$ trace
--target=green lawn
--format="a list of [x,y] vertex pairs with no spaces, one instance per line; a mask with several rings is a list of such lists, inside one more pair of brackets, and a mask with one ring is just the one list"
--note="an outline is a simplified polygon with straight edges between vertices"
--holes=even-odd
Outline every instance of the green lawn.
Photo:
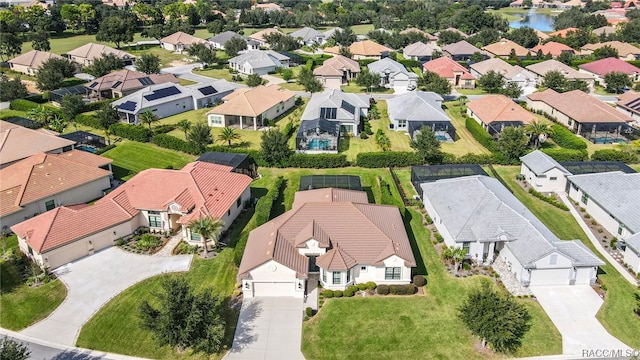
[[159,57],[161,61],[161,66],[164,67],[176,66],[182,63],[190,63],[194,61],[194,59],[185,53],[181,54],[162,49],[160,46],[142,46],[138,48],[123,48],[123,50],[128,52],[135,56],[141,56],[142,54],[149,53],[153,54]]
[[[369,93],[369,89],[367,89],[363,87],[358,86],[355,82],[356,81],[352,81],[347,85],[341,86],[341,90],[346,93]],[[395,89],[389,88],[379,87],[381,88],[377,88],[371,89],[371,92],[375,93],[386,94],[393,94]]]
[[[487,12],[500,15],[508,21],[515,21],[520,20],[522,16],[529,13],[530,9],[518,8],[505,7],[497,10],[487,10]],[[548,8],[537,8],[536,13],[541,14],[552,15],[552,9]]]
[[365,35],[369,32],[373,30],[374,30],[374,26],[371,24],[361,24],[359,25],[355,25],[351,27],[351,28],[355,35]]
[[[16,331],[21,330],[45,318],[62,303],[66,296],[67,292],[66,288],[61,281],[55,280],[38,287],[29,287],[24,281],[23,275],[13,263],[0,259],[0,327]],[[13,235],[0,241],[4,242],[2,249],[6,251],[19,252],[17,237]]]
[[457,88],[454,90],[463,95],[482,95],[487,93],[482,89],[480,88],[468,89]]
[[305,90],[303,86],[294,80],[292,81],[278,84],[281,88],[293,91],[303,91]]
[[640,164],[630,164],[629,166],[639,172],[640,172]]
[[151,168],[168,168],[179,169],[196,158],[193,156],[161,148],[149,143],[142,143],[124,140],[113,149],[101,155],[114,160],[112,165],[114,177],[123,180],[128,180],[140,171]]
[[[598,319],[611,334],[633,348],[640,348],[640,322],[633,312],[636,301],[634,295],[639,291],[626,281],[604,258],[603,260],[608,263],[600,268],[599,278],[608,288],[604,304],[597,315]],[[495,169],[501,177],[505,180],[516,196],[522,202],[550,229],[561,239],[579,239],[595,253],[599,254],[569,212],[563,211],[528,194],[515,182],[515,177],[519,172],[520,167],[508,167],[500,166]]]
[[229,69],[225,67],[221,66],[214,67],[206,70],[202,70],[194,69],[194,74],[210,77],[217,79],[224,79],[228,81],[233,82],[232,75],[229,71]]
[[456,102],[447,102],[445,110],[456,130],[456,134],[459,139],[452,143],[442,143],[442,150],[448,153],[451,153],[457,156],[461,156],[468,153],[481,154],[489,154],[489,151],[479,143],[476,140],[466,128],[464,119],[460,114],[461,105]]

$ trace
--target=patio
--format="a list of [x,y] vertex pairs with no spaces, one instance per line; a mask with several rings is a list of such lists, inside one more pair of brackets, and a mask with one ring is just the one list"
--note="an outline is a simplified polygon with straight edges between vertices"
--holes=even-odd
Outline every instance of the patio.
[[579,135],[591,142],[595,144],[604,144],[627,143],[640,138],[640,130],[624,123],[581,123],[579,129]]
[[328,153],[337,153],[340,134],[340,125],[325,119],[316,119],[302,122],[296,136],[296,151],[299,152],[311,154]]

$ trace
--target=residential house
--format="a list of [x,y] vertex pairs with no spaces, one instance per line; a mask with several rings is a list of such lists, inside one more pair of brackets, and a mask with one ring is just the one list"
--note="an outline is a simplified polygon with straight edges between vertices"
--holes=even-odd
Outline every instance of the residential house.
[[20,249],[43,267],[53,269],[115,244],[118,239],[129,237],[141,227],[160,232],[180,231],[184,240],[197,245],[202,241],[199,235],[190,231],[188,227],[190,221],[204,217],[210,217],[222,220],[225,224],[223,230],[228,229],[250,200],[250,176],[231,172],[231,167],[194,161],[179,170],[153,169],[144,170],[91,205],[61,206],[15,225],[10,228],[17,234]]
[[451,142],[455,140],[456,136],[455,128],[451,123],[450,119],[442,108],[443,97],[433,92],[414,91],[393,97],[387,100],[388,114],[391,123],[389,128],[398,131],[406,131],[409,135],[411,139],[414,139],[423,127],[429,128],[441,142]]
[[63,59],[63,57],[53,53],[35,50],[30,51],[7,61],[11,70],[27,75],[32,76],[36,75],[42,64],[52,58]]
[[581,80],[586,82],[591,87],[593,87],[595,80],[592,75],[580,72],[567,65],[556,60],[548,60],[527,66],[526,69],[536,76],[536,83],[541,86],[546,74],[552,71],[558,71],[568,80]]
[[427,44],[419,41],[415,43],[408,45],[403,49],[403,56],[407,59],[419,61],[424,62],[431,60],[434,52],[441,52],[438,46],[431,43]]
[[434,34],[435,36],[439,36],[441,32],[445,31],[458,33],[462,38],[467,38],[471,35],[469,35],[458,29],[453,27],[448,27],[450,28],[447,28]]
[[290,58],[277,52],[270,50],[252,50],[240,54],[228,60],[229,66],[232,69],[237,71],[242,74],[249,75],[251,74],[266,75],[270,72],[274,71],[278,68],[288,68]]
[[112,48],[106,45],[92,43],[88,43],[66,53],[65,56],[71,61],[77,64],[81,67],[92,65],[95,59],[100,58],[106,54],[112,54],[123,60],[124,65],[132,65],[135,61],[135,56],[121,50]]
[[487,132],[497,138],[500,132],[507,126],[518,127],[525,126],[532,123],[536,119],[535,115],[526,110],[511,99],[503,95],[489,95],[469,101],[466,105],[467,107],[467,115],[476,120]]
[[614,57],[597,60],[586,64],[579,65],[579,71],[586,73],[594,77],[602,86],[606,86],[605,76],[612,72],[622,73],[627,75],[631,81],[635,83],[640,81],[640,68],[618,58],[612,58]]
[[195,110],[211,106],[221,101],[223,97],[230,93],[239,86],[224,80],[216,80],[209,83],[200,83],[193,85],[187,86],[171,83],[167,83],[148,86],[131,94],[121,98],[113,102],[112,106],[117,109],[124,121],[131,124],[139,124],[139,115],[146,111],[150,111],[155,114],[158,119],[160,119],[191,110]]
[[482,48],[491,57],[498,57],[509,58],[513,50],[516,56],[521,59],[523,59],[530,55],[530,51],[522,46],[510,40],[503,38],[497,42],[486,46]]
[[602,227],[611,234],[619,239],[626,239],[637,233],[640,233],[640,190],[640,173],[624,173],[620,171],[575,175],[568,176],[569,189],[568,193],[569,197],[578,203],[580,207],[584,208],[586,213]]
[[558,93],[550,88],[542,92],[527,95],[527,105],[529,109],[541,111],[554,118],[561,124],[567,127],[574,132],[595,143],[604,143],[625,141],[633,119],[629,116],[621,112],[592,96],[578,90],[562,93]]
[[640,59],[640,48],[637,47],[625,42],[615,41],[609,41],[604,43],[588,44],[584,45],[581,49],[584,55],[592,54],[595,50],[605,46],[613,47],[618,53],[619,59],[627,61],[638,60]]
[[166,50],[181,53],[186,50],[191,46],[195,44],[208,44],[206,40],[191,35],[183,32],[179,31],[160,39],[160,47]]
[[485,60],[489,56],[483,51],[472,45],[465,40],[463,40],[458,42],[444,46],[442,48],[443,55],[456,61],[465,61],[470,59],[473,55],[477,53],[481,55]]
[[536,29],[535,31],[537,36],[538,36],[539,40],[542,41],[549,39],[549,35],[541,31]]
[[631,117],[635,121],[635,125],[640,128],[640,93],[633,91],[629,91],[623,94],[617,96],[616,109],[617,109]]
[[0,210],[0,226],[4,232],[11,226],[61,205],[84,203],[102,197],[104,191],[110,188],[111,173],[110,169],[111,159],[78,150],[73,150],[59,154],[49,154],[42,152],[21,160],[9,166],[0,169],[0,202],[2,206]]
[[[393,50],[387,47],[370,40],[364,40],[362,41],[358,41],[353,43],[349,46],[349,50],[353,56],[353,60],[370,59],[374,59],[379,60],[383,58],[388,57]],[[335,46],[333,47],[324,48],[324,52],[329,54],[340,55],[340,46]]]
[[217,127],[238,126],[242,129],[253,124],[253,129],[257,130],[258,126],[262,127],[269,121],[277,118],[285,113],[295,105],[295,93],[285,89],[281,89],[277,84],[273,84],[266,86],[263,85],[252,88],[241,88],[222,98],[223,103],[215,107],[207,113],[208,126]]
[[346,93],[335,89],[331,89],[318,93],[314,93],[308,103],[301,117],[302,122],[318,119],[324,119],[339,124],[341,128],[341,133],[345,135],[350,134],[357,136],[363,129],[364,125],[362,121],[367,115],[370,104],[370,97],[362,94]]
[[90,97],[96,97],[99,99],[119,98],[133,93],[150,85],[169,83],[178,83],[178,79],[172,74],[147,74],[140,72],[124,69],[109,73],[90,82],[85,85]]
[[423,41],[432,46],[437,46],[438,37],[433,35],[429,33],[414,27],[403,30],[399,34],[405,35],[413,33],[416,33],[421,35],[426,39]]
[[554,58],[559,56],[564,52],[569,52],[576,55],[576,51],[572,48],[564,44],[552,41],[550,41],[544,44],[540,44],[532,48],[531,51],[532,53],[537,55],[540,51],[544,56],[549,54]]
[[367,65],[369,72],[373,74],[379,74],[381,79],[381,85],[387,87],[405,89],[414,89],[416,86],[418,78],[419,77],[416,73],[408,71],[405,66],[396,61],[389,58],[385,58],[371,63]]
[[[611,26],[606,26],[600,27],[598,28],[593,30],[592,33],[597,36],[600,37],[614,34],[617,32],[617,28],[615,26]],[[584,50],[583,48],[583,52],[584,54]]]
[[469,89],[475,88],[475,83],[476,79],[466,68],[450,58],[446,57],[441,57],[422,64],[424,71],[429,71],[435,73],[439,76],[448,80],[454,88],[455,87]]
[[324,45],[330,39],[331,39],[336,31],[343,31],[345,30],[339,27],[333,27],[335,28],[331,28],[321,34],[321,41],[320,45]]
[[288,35],[297,40],[303,45],[311,46],[314,44],[319,45],[323,39],[323,35],[318,31],[312,28],[308,27],[304,27],[291,33]]
[[332,188],[326,188],[296,192],[292,209],[250,232],[246,248],[238,272],[238,279],[242,284],[243,296],[247,298],[259,296],[285,296],[302,298],[316,286],[317,280],[324,289],[343,290],[352,285],[372,281],[378,284],[408,284],[411,280],[411,268],[417,265],[397,206],[369,204],[366,192]]
[[576,33],[580,30],[578,28],[574,27],[571,27],[563,29],[553,32],[549,33],[549,37],[557,37],[564,38],[571,33]]
[[545,193],[564,192],[566,189],[566,177],[572,174],[552,157],[539,150],[536,150],[520,158],[522,162],[520,174],[522,174],[529,185],[538,192]]
[[358,62],[341,55],[334,55],[334,56],[324,61],[322,65],[314,69],[313,72],[314,76],[322,83],[325,89],[340,89],[341,86],[346,84],[357,76],[360,72],[360,66]]
[[236,38],[240,39],[244,41],[248,41],[245,37],[236,33],[232,31],[226,31],[212,37],[207,40],[211,45],[215,49],[225,50],[225,44],[230,40]]
[[265,36],[267,36],[271,34],[276,33],[285,34],[276,28],[266,28],[248,36],[249,39],[252,40],[256,41],[259,45],[261,47],[268,48],[269,46],[268,42],[266,40]]
[[265,2],[267,3],[257,3],[252,6],[252,9],[260,9],[268,13],[270,12],[277,11],[282,11],[283,9],[280,5],[273,3]]
[[528,88],[530,89],[535,87],[536,81],[536,76],[529,71],[517,65],[512,65],[498,57],[494,57],[483,61],[471,64],[469,66],[472,75],[478,78],[486,74],[490,71],[496,72],[502,75],[506,82],[512,82],[518,84],[518,86],[524,90]]
[[492,263],[495,259],[506,264],[508,269],[523,286],[563,285],[593,285],[597,277],[598,266],[605,264],[579,240],[561,240],[552,232],[503,185],[498,180],[487,176],[477,175],[435,181],[422,184],[424,206],[446,245],[466,250],[467,258],[482,263]]
[[640,274],[640,232],[630,237],[625,240],[625,245],[626,247],[624,251],[624,263],[631,267],[634,272]]
[[35,130],[24,127],[0,120],[0,169],[1,169],[20,160],[24,159],[41,152],[50,153],[61,153],[67,151],[72,150],[75,142],[58,137],[57,134],[43,129]]

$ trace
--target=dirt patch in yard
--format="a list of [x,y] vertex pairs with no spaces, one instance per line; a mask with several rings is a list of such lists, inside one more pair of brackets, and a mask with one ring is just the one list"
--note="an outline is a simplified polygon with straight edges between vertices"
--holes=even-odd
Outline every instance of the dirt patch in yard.
[[175,67],[188,65],[192,62],[184,60],[173,60],[175,61],[171,61],[169,64],[170,67]]

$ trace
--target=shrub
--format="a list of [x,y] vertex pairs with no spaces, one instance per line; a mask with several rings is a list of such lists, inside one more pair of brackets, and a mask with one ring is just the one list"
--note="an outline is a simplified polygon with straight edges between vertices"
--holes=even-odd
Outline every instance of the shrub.
[[23,99],[18,99],[10,102],[10,109],[12,110],[21,111],[25,111],[25,112],[36,108],[41,105],[38,104],[38,103],[31,101]]
[[197,150],[188,142],[174,136],[160,133],[153,136],[151,140],[152,143],[160,147],[169,149],[179,151],[190,154],[196,154]]
[[426,280],[424,276],[420,275],[415,275],[413,278],[413,284],[418,287],[421,287],[426,285]]
[[370,168],[404,167],[416,165],[420,165],[424,162],[418,154],[413,152],[396,152],[389,151],[385,152],[371,152],[359,153],[356,158],[356,165],[361,167]]
[[101,127],[100,123],[95,115],[79,114],[75,117],[75,121],[79,124],[91,127],[96,129],[100,129]]
[[313,309],[310,307],[306,307],[305,312],[306,316],[308,317],[312,317],[313,315]]
[[256,226],[262,225],[269,221],[272,207],[275,200],[279,197],[281,189],[284,183],[284,178],[281,176],[277,178],[277,179],[271,189],[267,193],[267,194],[259,199],[255,207],[255,216]]
[[324,292],[322,293],[325,298],[333,298],[334,296],[334,291],[332,290],[324,290],[326,291],[322,291]]
[[363,291],[367,289],[367,284],[365,283],[361,283],[357,285],[358,289],[361,291]]
[[343,297],[343,293],[345,293],[341,290],[335,290],[334,293],[334,297],[339,298]]
[[160,238],[150,234],[145,234],[140,237],[136,244],[138,249],[147,250],[158,246],[162,243],[161,242]]
[[367,289],[371,290],[375,290],[377,286],[375,282],[374,282],[371,281],[366,283]]
[[363,131],[364,132],[361,132],[359,136],[361,140],[362,139],[365,140],[369,138],[368,134],[367,133]]
[[591,161],[619,161],[627,163],[632,163],[637,162],[638,158],[637,155],[632,154],[625,152],[613,149],[602,149],[600,150],[596,150],[591,156]]
[[152,131],[146,127],[121,123],[110,125],[109,129],[113,135],[125,138],[131,140],[141,142],[148,142],[152,135]]
[[100,155],[116,147],[116,144],[110,144],[103,148],[99,149],[95,152],[96,155]]
[[162,124],[154,127],[152,131],[153,131],[154,134],[165,134],[172,131],[176,129],[176,125],[174,124]]
[[463,269],[466,270],[470,270],[470,264],[466,262],[462,264]]
[[553,124],[551,125],[553,132],[551,137],[557,145],[558,144],[561,148],[582,150],[587,148],[586,142],[574,134],[573,132],[562,125],[558,124]]
[[[429,215],[425,215],[425,222],[429,225],[433,224],[433,220],[432,219]],[[422,206],[421,208],[423,208]]]
[[408,284],[404,285],[390,285],[389,288],[391,294],[396,295],[412,295],[416,293],[417,291],[417,287],[413,284]]
[[449,161],[445,161],[445,163],[469,164],[491,164],[496,163],[497,160],[495,156],[491,154],[478,154],[468,153],[457,158],[451,154],[446,154],[453,156]]
[[548,197],[530,187],[529,192],[529,193],[541,200],[546,202],[560,209],[565,211],[569,211],[569,208],[563,203],[559,202],[556,198],[550,197]]
[[595,225],[594,226],[598,224],[596,220],[592,219],[594,220],[591,220],[591,225]]
[[376,289],[377,294],[382,295],[388,295],[390,292],[390,287],[387,285],[378,285]]
[[494,139],[476,120],[466,116],[465,126],[476,140],[487,149],[492,152],[497,152],[497,145]]
[[434,233],[434,236],[435,238],[438,243],[442,243],[444,241],[443,236],[439,233],[435,232],[437,233]]
[[554,148],[552,149],[541,149],[542,152],[548,155],[554,159],[559,162],[567,162],[584,161],[588,159],[588,152],[584,149],[580,150],[576,149]]
[[344,291],[344,296],[347,297],[352,297],[359,291],[359,287],[354,285],[350,286]]
[[113,99],[108,99],[87,103],[85,104],[84,109],[85,112],[94,111],[100,110],[103,106],[105,104],[110,103],[116,100],[115,98]]
[[349,166],[350,164],[347,160],[346,155],[342,154],[316,154],[312,155],[308,154],[296,153],[289,158],[289,167],[306,168],[314,168],[318,169],[323,168],[336,168]]

